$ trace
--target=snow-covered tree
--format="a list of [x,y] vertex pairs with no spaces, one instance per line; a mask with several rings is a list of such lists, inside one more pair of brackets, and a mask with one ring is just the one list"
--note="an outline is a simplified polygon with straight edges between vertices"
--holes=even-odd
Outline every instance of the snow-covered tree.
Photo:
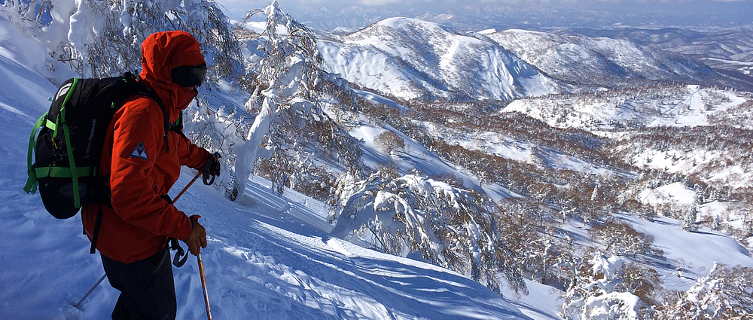
[[[612,319],[639,320],[653,314],[653,309],[636,294],[637,288],[642,288],[644,297],[653,297],[653,288],[658,287],[659,277],[655,271],[643,270],[625,272],[636,266],[627,267],[627,263],[621,258],[614,256],[608,257],[594,251],[590,251],[585,253],[570,286],[563,294],[563,303],[560,315],[567,320]],[[635,274],[653,274],[654,276],[642,278],[639,282],[635,277]],[[630,277],[630,281],[625,280]]]
[[539,235],[530,239],[521,239],[520,248],[524,261],[522,265],[527,278],[539,281],[540,283],[564,290],[569,286],[569,280],[574,277],[574,266],[575,258],[570,250],[573,246],[572,241],[563,241],[550,235],[553,232],[549,231],[546,233]]
[[715,264],[711,271],[705,276],[699,279],[694,286],[686,292],[678,292],[666,295],[665,303],[660,309],[659,316],[663,319],[708,319],[712,320],[743,319],[753,319],[753,268],[739,266],[730,268],[722,264]]
[[721,228],[721,218],[719,215],[715,215],[713,218],[712,225],[712,229],[716,230],[720,230]]
[[240,68],[242,59],[239,46],[232,33],[228,19],[213,0],[154,1],[138,0],[72,0],[66,1],[25,0],[21,1],[5,1],[3,5],[3,15],[20,25],[50,50],[49,54],[53,58],[66,63],[83,77],[101,77],[114,76],[127,71],[138,71],[141,66],[141,42],[152,32],[171,30],[183,30],[192,33],[200,43],[210,71],[210,80],[233,74]]
[[[261,170],[259,174],[272,180],[279,192],[284,187],[296,188],[299,182],[310,181],[313,174],[316,181],[334,181],[333,174],[343,171],[362,171],[359,143],[343,130],[324,112],[318,99],[317,84],[329,77],[318,68],[321,58],[317,48],[314,33],[278,8],[276,0],[263,11],[266,15],[266,28],[258,49],[264,52],[256,68],[250,72],[254,78],[248,82],[254,90],[246,105],[246,110],[258,110],[253,123],[248,127],[244,139],[236,142],[234,147],[235,165],[234,190],[243,190],[248,177],[256,168]],[[321,170],[310,159],[320,157],[335,168],[332,173]],[[248,14],[259,13],[255,11]]]
[[625,255],[629,254],[634,257],[638,254],[645,254],[650,253],[655,250],[652,248],[654,239],[653,236],[647,235],[634,229],[631,225],[626,222],[616,219],[612,219],[604,223],[592,227],[589,231],[591,238],[595,241],[606,244],[606,251],[619,255]]
[[377,136],[373,141],[385,151],[391,153],[397,150],[402,150],[405,146],[404,139],[394,132],[389,130],[387,130]]
[[399,178],[396,169],[387,167],[373,174],[367,180],[359,181],[352,175],[347,175],[338,180],[337,204],[330,216],[330,221],[336,221],[336,225],[331,234],[346,239],[364,239],[372,243],[375,248],[395,255],[406,256],[412,253],[420,253],[421,258],[437,265],[465,274],[498,292],[500,287],[498,274],[505,278],[510,286],[516,291],[527,292],[516,254],[507,247],[505,234],[501,232],[498,219],[499,209],[488,197],[475,191],[456,188],[447,183],[427,178],[415,172]]
[[682,222],[682,226],[683,230],[690,232],[698,231],[698,227],[696,223],[698,211],[697,206],[693,205],[688,211],[685,216]]

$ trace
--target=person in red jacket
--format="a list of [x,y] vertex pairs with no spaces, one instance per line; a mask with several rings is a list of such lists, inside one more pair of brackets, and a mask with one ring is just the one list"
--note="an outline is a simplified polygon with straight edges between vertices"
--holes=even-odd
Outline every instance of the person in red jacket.
[[[197,255],[207,245],[205,228],[197,222],[198,216],[187,216],[172,204],[167,194],[180,175],[181,165],[199,169],[210,163],[218,163],[216,157],[192,143],[184,136],[172,130],[165,136],[165,120],[162,110],[156,101],[145,96],[137,95],[129,98],[117,112],[109,124],[100,164],[100,176],[109,177],[110,205],[85,205],[82,210],[82,220],[85,232],[101,255],[103,267],[112,286],[121,291],[111,319],[175,319],[177,308],[174,283],[167,242],[170,237],[184,241],[192,254]],[[180,31],[157,32],[147,37],[142,44],[142,69],[139,80],[155,91],[163,102],[170,123],[174,123],[197,94],[197,86],[201,85],[206,75],[206,63],[196,39],[189,33]],[[212,166],[214,175],[218,175],[219,166]]]

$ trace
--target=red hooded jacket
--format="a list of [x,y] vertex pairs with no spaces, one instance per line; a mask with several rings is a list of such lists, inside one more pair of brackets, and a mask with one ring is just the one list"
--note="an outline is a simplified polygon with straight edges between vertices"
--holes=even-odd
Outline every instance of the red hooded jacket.
[[[100,176],[109,176],[112,208],[101,204],[102,218],[96,246],[103,255],[118,261],[129,263],[150,257],[163,249],[169,236],[184,241],[192,231],[192,224],[188,216],[159,196],[166,195],[179,176],[182,165],[198,169],[212,156],[205,149],[198,147],[177,133],[170,130],[167,141],[164,137],[164,118],[160,107],[155,101],[144,96],[137,95],[130,98],[116,113],[110,123],[101,157]],[[196,89],[186,88],[172,82],[171,71],[175,67],[197,65],[205,63],[199,44],[191,34],[180,31],[152,33],[142,44],[142,69],[140,80],[156,91],[166,108],[170,122],[175,122],[197,93]],[[85,230],[91,241],[94,232],[98,205],[83,205],[82,219]]]

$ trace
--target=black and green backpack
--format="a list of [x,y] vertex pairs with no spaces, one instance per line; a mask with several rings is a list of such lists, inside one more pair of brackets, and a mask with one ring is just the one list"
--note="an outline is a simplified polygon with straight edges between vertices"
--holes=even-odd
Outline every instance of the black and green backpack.
[[[28,178],[24,190],[28,193],[33,193],[38,189],[46,210],[56,218],[64,220],[75,215],[83,203],[107,203],[109,199],[109,192],[102,178],[97,177],[100,158],[108,124],[125,99],[135,95],[141,95],[151,98],[159,104],[165,119],[165,139],[170,126],[164,105],[158,95],[149,87],[137,81],[135,76],[129,72],[120,77],[106,78],[72,78],[63,83],[52,100],[49,111],[40,117],[34,126],[30,137],[27,160]],[[32,165],[32,154],[34,154],[34,162]]]

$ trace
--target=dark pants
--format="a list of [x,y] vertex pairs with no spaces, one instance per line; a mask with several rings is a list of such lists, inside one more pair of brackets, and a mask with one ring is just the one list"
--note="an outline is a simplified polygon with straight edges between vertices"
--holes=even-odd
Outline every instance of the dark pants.
[[112,320],[139,320],[143,319],[156,320],[175,320],[177,307],[173,275],[169,251],[167,247],[159,253],[149,258],[127,264],[113,260],[102,255],[102,261],[105,272],[112,287],[118,289],[121,293],[112,314]]

